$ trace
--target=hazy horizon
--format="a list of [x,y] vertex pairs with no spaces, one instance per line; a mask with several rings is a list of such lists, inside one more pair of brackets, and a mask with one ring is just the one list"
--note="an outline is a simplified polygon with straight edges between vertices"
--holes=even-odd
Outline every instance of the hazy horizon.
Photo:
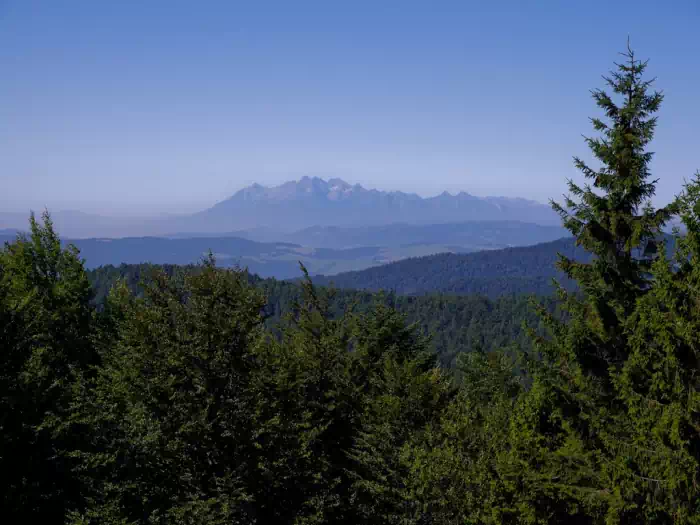
[[588,118],[599,114],[590,96],[625,46],[628,34],[640,58],[650,58],[649,73],[666,94],[652,151],[658,152],[651,169],[659,179],[657,202],[668,202],[699,167],[694,157],[700,109],[697,99],[700,5],[693,1],[675,1],[673,9],[651,11],[656,2],[592,2],[581,4],[547,1],[528,6],[514,0],[494,4],[448,1],[430,5],[417,2],[355,2],[351,4],[264,2],[248,4],[214,1],[193,3],[161,0],[113,3],[0,0],[0,66],[4,74],[0,89],[0,212],[51,209],[134,217],[192,213],[210,207],[254,182],[270,186],[305,176],[336,177],[371,188],[430,196],[464,191],[477,196],[521,197],[544,203],[564,193],[566,178],[579,178],[570,158],[590,156],[581,135],[593,134]]
[[[14,210],[10,209],[0,210],[0,212],[19,213],[28,213],[32,212],[39,214],[46,210],[52,213],[60,212],[79,213],[109,217],[130,219],[166,217],[172,216],[187,215],[208,209],[228,199],[241,190],[247,188],[256,183],[266,187],[274,187],[289,182],[300,182],[304,177],[315,178],[321,178],[327,182],[334,177],[324,177],[317,175],[304,175],[295,179],[291,179],[279,184],[264,184],[255,182],[237,189],[232,194],[213,202],[203,202],[198,208],[196,203],[191,203],[189,207],[180,211],[157,211],[150,213],[140,213],[136,210],[122,212],[97,208],[93,211],[83,209],[42,206],[34,208],[30,207]],[[375,187],[339,177],[336,176],[352,186],[359,184],[367,190],[377,190],[387,192],[393,192],[409,194],[416,194],[425,199],[436,197],[446,192],[454,196],[465,190],[437,190],[433,193],[426,193],[406,191],[399,188],[380,189]],[[465,192],[480,198],[524,198],[519,196],[495,195],[479,195],[475,193]],[[533,199],[525,199],[546,205],[549,203]]]

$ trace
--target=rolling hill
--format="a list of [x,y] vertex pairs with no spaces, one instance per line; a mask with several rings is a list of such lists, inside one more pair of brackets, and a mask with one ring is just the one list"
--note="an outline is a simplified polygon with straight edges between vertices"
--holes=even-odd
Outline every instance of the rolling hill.
[[[559,253],[572,259],[584,262],[590,261],[592,256],[582,248],[575,245],[575,241],[571,236],[557,240],[530,246],[514,247],[463,254],[447,253],[411,258],[381,266],[329,276],[314,276],[314,283],[324,286],[332,285],[338,288],[373,291],[386,290],[401,295],[420,295],[432,293],[445,293],[465,295],[477,294],[493,298],[505,295],[522,294],[550,295],[554,290],[551,279],[556,278],[565,288],[571,288],[571,282],[555,267]],[[663,234],[668,256],[672,256],[674,248],[674,237],[669,234]],[[638,256],[641,250],[634,250],[634,256]]]
[[[223,237],[208,236],[192,238],[135,237],[115,238],[62,239],[64,245],[71,244],[78,248],[87,268],[94,268],[105,265],[134,264],[144,263],[185,265],[197,263],[211,251],[215,257],[218,265],[226,267],[237,266],[248,268],[251,272],[266,277],[289,279],[301,276],[299,263],[303,263],[312,275],[319,274],[329,275],[388,263],[408,257],[450,251],[460,253],[470,250],[457,246],[433,245],[412,245],[397,247],[365,246],[342,249],[306,247],[298,244],[281,242],[258,242],[238,237],[227,236]],[[16,232],[0,233],[0,243],[15,241]]]
[[[503,221],[428,225],[397,224],[382,226],[346,228],[336,227],[316,227],[286,235],[262,228],[240,234],[248,236],[204,234],[194,237],[183,234],[167,237],[145,237],[65,239],[64,243],[70,243],[78,247],[89,268],[112,264],[149,262],[159,264],[188,264],[197,262],[211,250],[221,266],[241,265],[262,276],[282,279],[300,277],[298,262],[302,262],[312,274],[330,275],[390,263],[411,257],[417,257],[440,253],[467,253],[480,250],[502,248],[512,245],[528,245],[559,237],[564,230],[558,227]],[[16,230],[0,230],[0,241],[12,241],[16,235]]]
[[529,246],[485,251],[467,254],[448,253],[408,259],[377,267],[330,276],[315,276],[313,282],[322,285],[332,284],[336,287],[372,291],[389,290],[401,295],[420,295],[435,292],[458,294],[474,294],[492,297],[515,294],[529,294],[548,295],[552,292],[551,279],[564,277],[554,268],[558,253],[581,261],[590,260],[590,255],[582,249],[575,246],[573,238],[564,238],[556,241]]
[[65,240],[78,248],[89,269],[110,264],[134,264],[143,263],[184,265],[198,262],[211,251],[220,266],[235,266],[246,267],[252,272],[264,277],[291,278],[300,276],[299,262],[305,263],[312,273],[331,273],[361,267],[366,267],[383,262],[382,249],[374,247],[340,250],[307,248],[293,243],[262,243],[235,237],[217,237],[172,239],[153,237],[115,239],[87,239]]

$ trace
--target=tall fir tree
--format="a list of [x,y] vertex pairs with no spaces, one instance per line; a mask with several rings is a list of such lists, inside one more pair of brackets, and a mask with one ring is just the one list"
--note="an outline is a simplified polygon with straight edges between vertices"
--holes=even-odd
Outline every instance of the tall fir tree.
[[656,259],[652,268],[655,283],[639,302],[627,325],[629,352],[626,362],[613,376],[618,399],[625,409],[625,417],[617,419],[617,435],[621,438],[617,461],[624,468],[618,482],[619,492],[624,498],[627,513],[649,523],[700,524],[700,491],[698,487],[700,467],[700,314],[700,298],[700,177],[696,176],[675,202],[686,230],[683,236],[676,232],[676,257]]
[[659,523],[644,502],[654,497],[643,483],[646,476],[628,447],[633,441],[634,416],[619,389],[619,376],[634,351],[629,336],[639,303],[654,289],[654,263],[661,256],[657,246],[663,225],[677,212],[677,203],[657,210],[649,204],[657,183],[651,178],[650,165],[653,154],[646,149],[652,139],[663,94],[650,90],[654,81],[643,78],[648,62],[638,60],[628,45],[624,61],[604,79],[612,92],[593,90],[593,98],[606,117],[590,119],[599,136],[585,139],[600,167],[594,169],[578,157],[574,163],[589,182],[583,186],[569,182],[570,194],[563,205],[553,204],[579,245],[595,256],[587,263],[560,257],[559,267],[580,286],[579,294],[559,290],[569,317],[564,323],[541,309],[550,337],[533,336],[543,361],[531,361],[532,386],[519,400],[510,422],[510,450],[499,459],[499,470],[509,489],[517,493],[514,517],[534,524],[567,521],[574,523]]
[[553,202],[553,207],[562,217],[564,226],[574,235],[577,244],[596,256],[590,263],[583,263],[561,256],[559,266],[569,278],[574,279],[587,297],[588,315],[594,316],[589,324],[597,340],[596,351],[586,357],[592,360],[588,366],[604,374],[608,366],[620,364],[626,356],[618,341],[624,322],[634,308],[636,300],[648,290],[650,265],[657,250],[657,242],[663,226],[676,212],[674,204],[654,210],[649,200],[655,193],[657,180],[651,179],[650,164],[654,154],[646,149],[653,138],[657,122],[656,114],[663,100],[663,93],[651,90],[654,79],[645,80],[644,74],[649,62],[637,59],[628,42],[627,52],[622,53],[625,61],[603,78],[613,93],[600,89],[592,90],[592,96],[606,118],[591,118],[593,128],[601,136],[584,138],[600,167],[594,168],[578,157],[573,158],[575,165],[589,182],[581,186],[569,180],[570,195],[566,197],[564,206]]

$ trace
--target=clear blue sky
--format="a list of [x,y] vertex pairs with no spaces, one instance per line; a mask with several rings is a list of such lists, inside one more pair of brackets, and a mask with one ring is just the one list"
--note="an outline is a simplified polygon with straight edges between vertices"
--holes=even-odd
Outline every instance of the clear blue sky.
[[651,59],[650,70],[667,96],[659,121],[654,172],[660,178],[659,201],[667,201],[700,166],[700,1],[407,1],[190,1],[0,0],[0,211],[43,207],[114,213],[177,212],[206,207],[254,181],[269,185],[305,175],[337,176],[372,187],[413,191],[426,195],[463,190],[479,195],[523,196],[543,201],[562,194],[565,177],[576,177],[571,155],[588,155],[580,134],[591,132],[587,117],[597,115],[588,90],[602,85],[601,78],[624,47],[628,34],[640,55]]

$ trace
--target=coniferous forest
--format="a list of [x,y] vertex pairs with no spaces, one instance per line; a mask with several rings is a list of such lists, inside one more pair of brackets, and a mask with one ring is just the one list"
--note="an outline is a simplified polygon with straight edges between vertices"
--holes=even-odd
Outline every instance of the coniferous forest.
[[[308,277],[297,284],[260,279],[243,271],[218,269],[212,257],[195,267],[147,266],[109,267],[87,272],[76,249],[63,247],[47,213],[0,253],[0,495],[4,523],[137,524],[691,524],[700,522],[700,177],[691,179],[669,206],[655,209],[650,203],[655,191],[649,147],[663,97],[644,74],[646,65],[630,51],[592,95],[600,113],[592,121],[595,136],[586,139],[597,166],[574,159],[587,184],[570,184],[566,201],[553,205],[580,248],[592,256],[578,261],[562,255],[556,265],[568,281],[553,296],[536,298],[429,295],[417,297],[338,290],[314,286]],[[672,218],[683,222],[670,253],[658,239]]]

